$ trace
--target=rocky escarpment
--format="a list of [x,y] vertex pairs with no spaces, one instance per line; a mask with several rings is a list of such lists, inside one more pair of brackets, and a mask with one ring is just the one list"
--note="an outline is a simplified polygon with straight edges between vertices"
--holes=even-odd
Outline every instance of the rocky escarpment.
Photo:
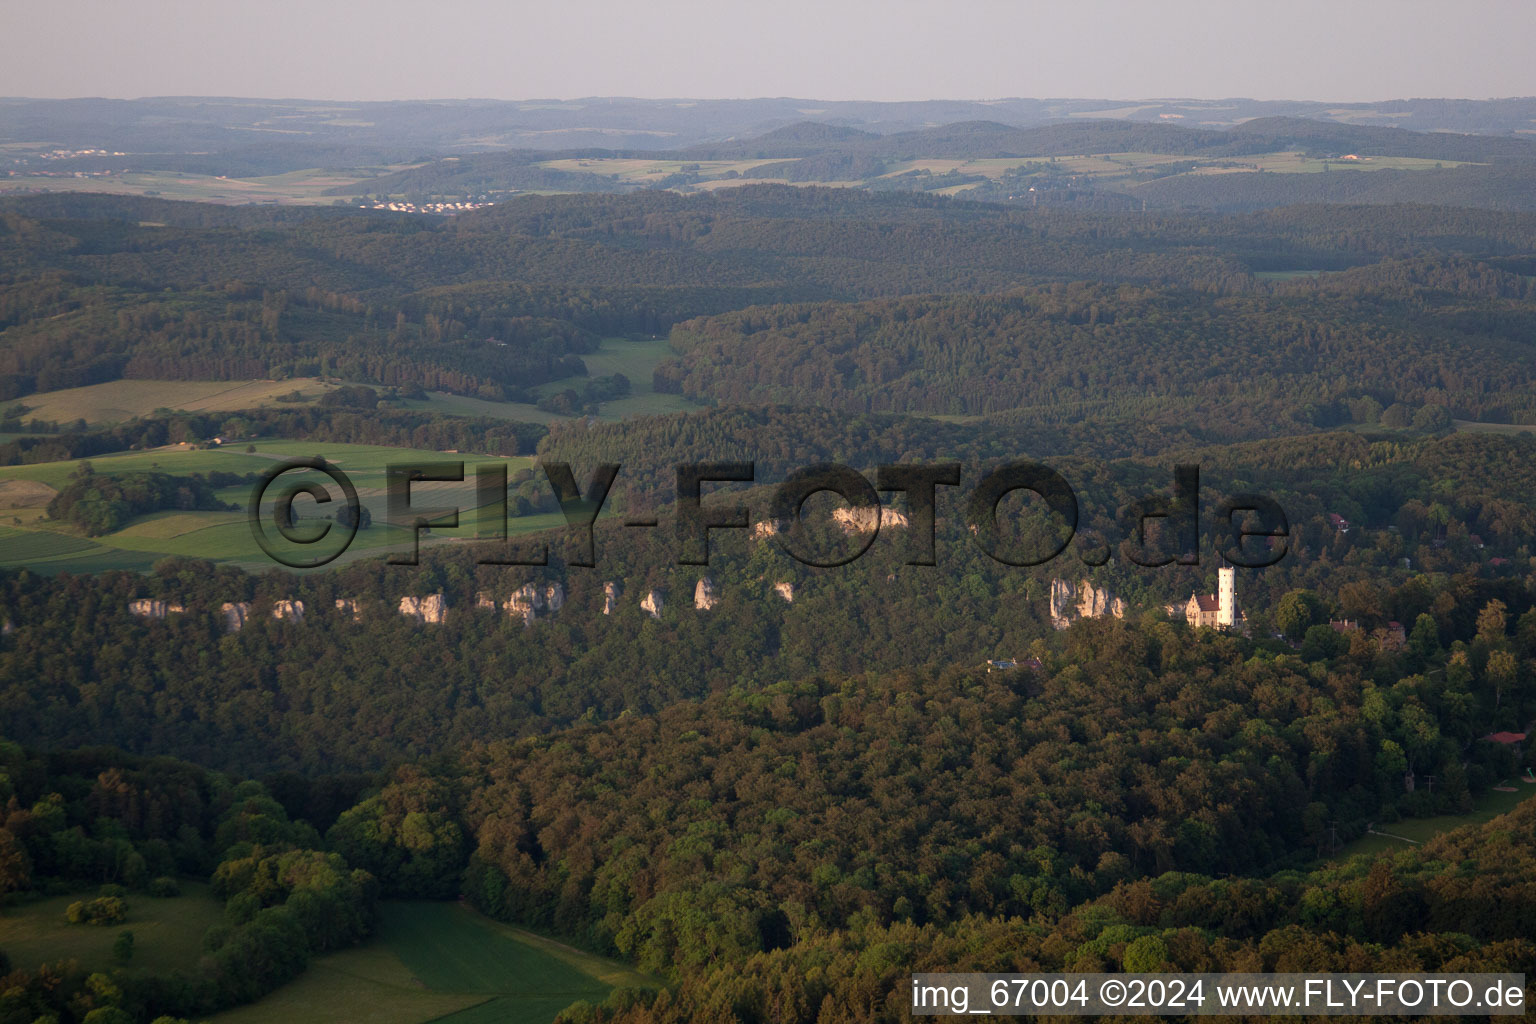
[[290,620],[297,623],[302,623],[305,615],[305,606],[302,601],[290,600],[281,600],[274,602],[271,614],[275,620]]
[[136,616],[154,619],[163,619],[169,614],[176,614],[183,613],[185,609],[182,602],[143,598],[128,602],[127,609],[130,613]]
[[398,606],[399,614],[403,616],[413,618],[424,624],[441,624],[446,618],[447,605],[443,593],[437,593],[423,597],[407,596],[401,598]]
[[249,618],[251,605],[247,602],[226,602],[221,605],[220,612],[223,619],[226,632],[236,632],[243,628]]
[[1099,618],[1108,615],[1118,618],[1124,618],[1126,606],[1124,600],[1115,596],[1105,587],[1096,587],[1090,580],[1083,580],[1075,586],[1064,579],[1056,578],[1051,581],[1049,614],[1052,625],[1057,629],[1064,629],[1079,619]]

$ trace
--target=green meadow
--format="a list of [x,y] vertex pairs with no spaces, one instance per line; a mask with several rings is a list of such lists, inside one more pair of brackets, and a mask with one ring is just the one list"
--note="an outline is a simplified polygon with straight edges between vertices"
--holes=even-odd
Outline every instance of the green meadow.
[[380,930],[366,946],[317,958],[301,978],[253,1004],[215,1016],[210,1024],[245,1024],[281,1020],[288,1024],[421,1024],[428,1021],[456,1024],[548,1024],[562,1010],[578,1000],[600,1002],[615,988],[654,987],[656,981],[618,963],[491,920],[459,904],[414,901],[383,903]]
[[[7,404],[26,407],[23,419],[68,424],[81,420],[93,426],[118,423],[166,410],[201,412],[231,412],[261,408],[296,408],[309,405],[344,383],[310,377],[279,380],[197,381],[121,379],[81,387],[27,395]],[[679,395],[656,394],[652,386],[652,371],[671,354],[666,338],[633,339],[614,337],[601,339],[598,350],[582,357],[591,378],[623,373],[634,387],[629,397],[601,404],[600,418],[611,420],[686,410],[696,407]],[[539,409],[534,403],[500,402],[430,391],[426,399],[400,400],[396,406],[454,416],[486,417],[545,424],[568,418]],[[539,398],[569,388],[580,391],[588,378],[576,376],[544,384],[532,389]],[[297,402],[278,402],[296,392],[303,398]]]
[[[166,555],[193,557],[260,570],[274,566],[257,544],[244,511],[251,497],[248,484],[218,490],[220,500],[240,506],[243,511],[164,511],[141,517],[116,532],[97,537],[83,537],[71,527],[46,518],[47,501],[79,468],[79,459],[59,462],[0,468],[0,566],[25,567],[44,574],[96,572],[111,569],[146,570]],[[271,440],[255,442],[253,453],[240,444],[217,449],[167,448],[86,459],[101,473],[162,472],[179,475],[220,471],[245,475],[263,473],[284,459],[320,456],[346,473],[375,524],[360,532],[335,565],[409,546],[410,531],[384,525],[387,517],[386,468],[391,464],[464,462],[466,479],[461,482],[421,482],[411,485],[413,507],[459,507],[458,527],[438,526],[421,538],[424,545],[470,540],[490,527],[494,510],[477,508],[474,467],[487,462],[504,463],[510,472],[533,466],[533,459],[306,441]],[[508,534],[516,535],[563,525],[562,516],[548,513],[509,518]],[[283,475],[284,483],[301,476],[324,484],[339,499],[338,489],[318,473]],[[309,499],[300,499],[295,508],[303,516]]]
[[[88,971],[105,971],[121,965],[152,971],[172,971],[200,957],[202,938],[207,929],[224,921],[222,903],[213,898],[205,884],[183,882],[180,897],[158,898],[138,893],[129,893],[127,920],[118,925],[100,926],[66,923],[65,912],[70,903],[96,895],[95,890],[0,907],[0,945],[17,968],[33,968],[41,964],[73,959]],[[112,957],[112,945],[122,930],[134,932],[133,956],[125,965]]]
[[[252,1004],[214,1015],[211,1024],[258,1024],[278,1020],[291,1024],[421,1024],[436,1020],[458,1024],[549,1024],[559,1012],[577,1000],[600,1002],[615,988],[653,988],[658,982],[621,963],[581,951],[519,928],[495,922],[460,904],[424,902],[384,902],[379,930],[365,945],[316,957],[299,978]],[[0,945],[19,969],[75,959],[86,971],[108,971],[119,966],[167,973],[197,961],[207,929],[224,921],[223,907],[202,883],[184,882],[182,896],[161,899],[130,892],[128,919],[121,924],[103,927],[65,923],[65,910],[71,902],[94,895],[92,891],[0,907]],[[134,933],[133,956],[125,962],[114,959],[111,946],[123,929]]]
[[1421,844],[1441,834],[1464,826],[1484,823],[1513,810],[1524,800],[1536,794],[1536,785],[1518,780],[1505,783],[1516,788],[1515,792],[1489,791],[1477,799],[1471,812],[1461,815],[1443,815],[1425,818],[1404,819],[1390,823],[1375,823],[1374,834],[1366,834],[1344,845],[1331,859],[1338,860],[1357,855],[1373,855],[1400,852],[1416,844]]

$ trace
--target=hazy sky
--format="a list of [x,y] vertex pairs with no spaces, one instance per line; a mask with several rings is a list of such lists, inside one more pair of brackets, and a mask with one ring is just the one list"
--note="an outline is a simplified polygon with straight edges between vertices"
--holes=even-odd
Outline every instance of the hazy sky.
[[767,96],[893,100],[1025,97],[1244,97],[1332,100],[1536,95],[1536,2],[1529,0],[789,0],[540,0],[536,3],[486,0],[41,0],[0,0],[0,95],[44,97],[194,95],[348,99],[628,96],[729,98]]

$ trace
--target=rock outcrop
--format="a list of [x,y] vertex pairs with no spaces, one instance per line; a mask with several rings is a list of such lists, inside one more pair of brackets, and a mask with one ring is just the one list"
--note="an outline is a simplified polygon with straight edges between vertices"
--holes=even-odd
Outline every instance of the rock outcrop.
[[1061,578],[1052,579],[1050,597],[1050,620],[1055,629],[1066,629],[1072,622],[1085,618],[1091,619],[1109,615],[1123,619],[1125,614],[1125,601],[1111,594],[1105,587],[1095,587],[1091,581],[1084,580],[1075,586]]
[[755,523],[752,527],[750,534],[752,540],[763,540],[774,536],[784,531],[785,525],[776,520],[766,520]]
[[697,582],[694,595],[694,602],[696,610],[706,611],[711,610],[718,604],[720,599],[713,583],[708,577],[702,577]]
[[361,611],[355,599],[337,598],[334,604],[337,613],[343,615],[350,615],[353,622],[357,622],[361,621]]
[[477,610],[489,610],[494,611],[498,609],[498,602],[494,595],[488,592],[482,591],[477,593],[475,606]]
[[619,591],[617,583],[613,581],[608,581],[603,585],[604,601],[602,614],[611,615],[616,610]]
[[513,592],[506,604],[507,613],[513,617],[521,617],[525,626],[530,625],[535,621],[539,612],[557,613],[565,604],[565,593],[563,584],[556,582],[545,584],[529,583]]
[[653,618],[659,620],[663,606],[663,596],[659,590],[650,590],[641,601],[641,608]]
[[157,599],[141,598],[129,602],[127,608],[130,613],[137,616],[155,619],[163,619],[169,614],[178,614],[184,612],[184,606],[179,602],[169,602]]
[[440,624],[445,620],[447,605],[442,592],[422,597],[408,596],[400,598],[399,613],[403,616],[411,617],[424,624]]
[[223,618],[226,632],[236,632],[243,628],[249,617],[251,605],[247,602],[240,602],[236,603],[226,602],[221,605],[220,612]]
[[290,620],[296,623],[302,623],[305,615],[305,607],[303,601],[289,600],[281,600],[274,602],[271,614],[275,620]]
[[773,591],[787,603],[793,603],[794,599],[794,584],[791,582],[776,582],[773,586]]
[[832,518],[846,533],[869,532],[881,527],[901,529],[910,526],[906,513],[882,507],[865,508],[846,507],[833,510]]
[[530,583],[513,592],[506,603],[507,611],[510,617],[521,618],[525,626],[530,626],[535,621],[538,611],[543,605],[542,589],[536,584]]

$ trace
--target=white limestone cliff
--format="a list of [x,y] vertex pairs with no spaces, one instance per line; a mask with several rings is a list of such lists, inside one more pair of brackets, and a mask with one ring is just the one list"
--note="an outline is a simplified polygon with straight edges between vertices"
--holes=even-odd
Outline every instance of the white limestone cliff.
[[424,624],[441,624],[446,616],[447,605],[442,592],[423,597],[407,596],[401,598],[399,604],[399,613],[403,616],[411,617]]
[[221,605],[220,611],[224,621],[226,632],[236,632],[243,628],[249,617],[250,609],[250,604],[246,602],[232,603],[226,602]]
[[179,602],[169,602],[162,600],[146,598],[141,598],[128,602],[127,609],[130,613],[137,616],[155,619],[163,619],[169,614],[176,614],[184,612],[184,606]]
[[1123,620],[1126,609],[1124,600],[1115,596],[1105,587],[1095,587],[1091,581],[1085,579],[1075,586],[1064,579],[1056,578],[1051,581],[1049,614],[1052,625],[1057,629],[1064,629],[1079,619],[1099,618],[1108,615]]
[[275,620],[290,620],[296,623],[302,623],[305,615],[305,607],[303,601],[289,600],[281,600],[274,602],[271,614]]
[[832,510],[832,519],[846,532],[870,532],[879,527],[900,529],[907,528],[910,524],[906,513],[878,506],[871,508],[861,508],[849,507]]

